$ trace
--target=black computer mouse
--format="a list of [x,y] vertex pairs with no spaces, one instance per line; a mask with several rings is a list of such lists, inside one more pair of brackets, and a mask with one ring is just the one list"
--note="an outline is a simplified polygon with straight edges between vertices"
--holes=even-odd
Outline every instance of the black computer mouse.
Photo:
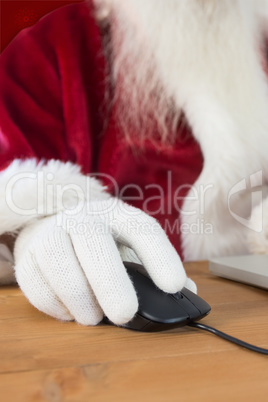
[[124,264],[135,288],[139,302],[139,307],[138,311],[132,320],[121,327],[138,331],[147,332],[162,331],[186,325],[193,321],[199,320],[208,314],[211,309],[210,305],[201,298],[189,290],[184,288],[179,292],[175,294],[166,293],[159,289],[149,277],[142,265],[125,261]]

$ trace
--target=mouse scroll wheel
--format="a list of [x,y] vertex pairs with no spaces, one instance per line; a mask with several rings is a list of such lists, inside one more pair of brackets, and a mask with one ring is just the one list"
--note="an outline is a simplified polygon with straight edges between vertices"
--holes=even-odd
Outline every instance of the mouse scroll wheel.
[[183,294],[180,292],[178,292],[172,295],[176,300],[181,300],[183,298]]

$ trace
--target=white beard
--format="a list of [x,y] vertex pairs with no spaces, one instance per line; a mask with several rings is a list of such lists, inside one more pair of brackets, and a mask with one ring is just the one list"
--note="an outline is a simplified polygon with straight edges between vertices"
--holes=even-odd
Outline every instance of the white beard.
[[[214,229],[214,237],[189,234],[183,238],[184,256],[188,259],[207,258],[213,255],[247,252],[246,238],[247,230],[231,214],[227,207],[228,194],[236,183],[258,171],[262,171],[264,179],[268,183],[268,86],[261,59],[261,49],[263,45],[264,21],[268,14],[268,0],[94,0],[99,5],[101,18],[107,17],[111,24],[113,57],[113,79],[115,83],[115,100],[117,104],[118,118],[125,135],[131,141],[135,135],[140,138],[153,138],[155,131],[159,132],[163,141],[173,140],[178,120],[183,111],[196,139],[200,144],[204,157],[204,168],[195,185],[197,190],[201,186],[212,185],[213,189],[204,211],[200,211],[200,200],[186,199],[184,206],[185,211],[197,211],[191,216],[182,214],[182,222],[189,224],[201,219],[212,224]],[[236,196],[235,204],[240,204],[240,215],[249,218],[252,206],[247,202],[250,190]],[[221,235],[224,231],[228,232],[228,238]]]
[[[166,140],[176,129],[181,110],[186,111],[188,105],[198,93],[200,97],[203,92],[212,92],[219,102],[227,108],[232,114],[237,113],[238,117],[244,119],[246,105],[245,98],[250,99],[256,91],[256,73],[261,76],[259,48],[261,44],[261,21],[259,13],[265,4],[268,11],[268,0],[113,0],[95,0],[101,17],[107,17],[111,22],[113,61],[113,79],[115,83],[115,102],[117,102],[118,117],[126,136],[131,138],[134,133],[140,137],[150,137],[156,128],[161,134],[162,139]],[[196,131],[198,140],[200,136]]]

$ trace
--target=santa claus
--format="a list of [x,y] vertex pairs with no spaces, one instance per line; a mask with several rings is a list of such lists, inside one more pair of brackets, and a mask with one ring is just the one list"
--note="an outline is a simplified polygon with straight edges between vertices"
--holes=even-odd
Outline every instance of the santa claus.
[[134,316],[138,305],[136,293],[121,260],[141,261],[157,286],[168,292],[175,292],[185,286],[196,292],[196,286],[186,275],[180,259],[191,260],[223,255],[255,252],[268,253],[267,218],[268,200],[264,198],[268,175],[268,98],[266,30],[268,22],[268,0],[89,0],[83,3],[64,7],[43,18],[33,27],[22,31],[1,55],[0,68],[0,234],[14,236],[14,259],[3,242],[0,249],[2,260],[0,267],[1,283],[9,283],[16,280],[31,303],[43,312],[62,320],[73,320],[86,325],[94,325],[101,321],[104,314],[116,324],[126,323]]

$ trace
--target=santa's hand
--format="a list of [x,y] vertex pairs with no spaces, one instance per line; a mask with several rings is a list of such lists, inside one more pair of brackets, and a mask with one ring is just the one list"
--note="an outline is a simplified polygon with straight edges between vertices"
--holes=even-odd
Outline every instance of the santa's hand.
[[17,240],[15,250],[15,268],[17,280],[22,290],[31,303],[40,310],[60,320],[74,320],[85,325],[94,325],[101,321],[104,313],[112,322],[120,325],[129,321],[137,311],[138,305],[137,296],[123,264],[117,245],[122,244],[134,250],[140,260],[157,286],[167,292],[173,293],[178,291],[187,284],[190,288],[191,284],[187,278],[181,260],[157,222],[143,212],[116,199],[111,199],[104,201],[93,201],[83,205],[79,205],[76,211],[65,211],[54,216],[38,220],[23,229]]

